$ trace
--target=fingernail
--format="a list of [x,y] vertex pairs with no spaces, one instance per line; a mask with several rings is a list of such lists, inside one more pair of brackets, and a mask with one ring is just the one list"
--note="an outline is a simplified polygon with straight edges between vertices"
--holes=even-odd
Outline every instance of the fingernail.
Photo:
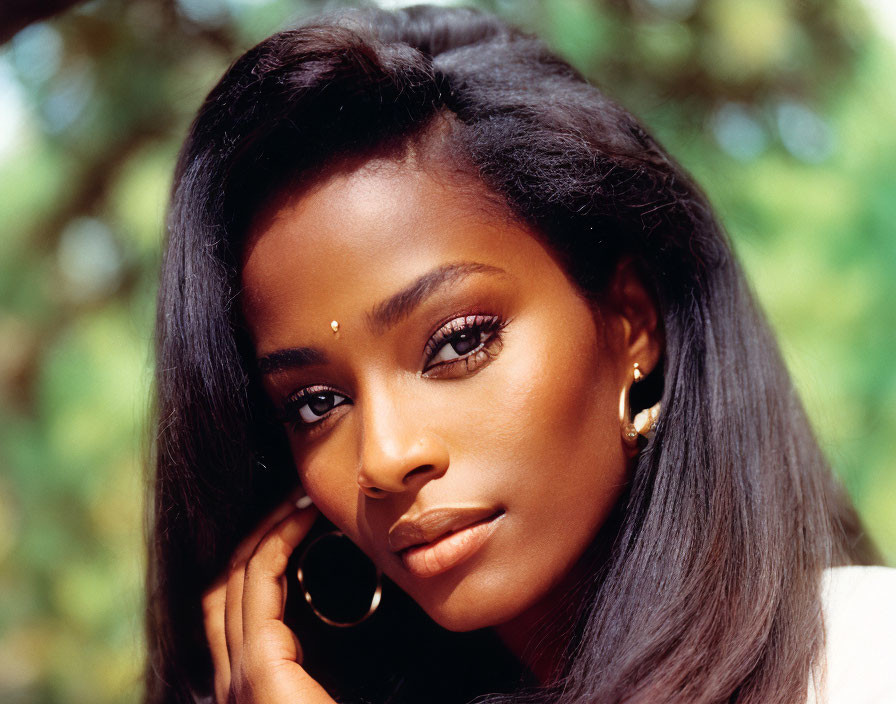
[[296,507],[301,510],[309,507],[313,504],[312,500],[309,496],[305,495],[298,499],[295,503]]

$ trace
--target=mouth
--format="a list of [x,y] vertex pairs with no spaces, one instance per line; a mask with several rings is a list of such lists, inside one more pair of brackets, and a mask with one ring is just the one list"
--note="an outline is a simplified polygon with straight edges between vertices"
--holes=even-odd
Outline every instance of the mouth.
[[505,513],[504,509],[459,507],[433,509],[425,512],[414,519],[401,519],[389,532],[390,546],[410,573],[421,578],[431,577],[443,573],[471,557],[482,547],[490,535],[498,526]]

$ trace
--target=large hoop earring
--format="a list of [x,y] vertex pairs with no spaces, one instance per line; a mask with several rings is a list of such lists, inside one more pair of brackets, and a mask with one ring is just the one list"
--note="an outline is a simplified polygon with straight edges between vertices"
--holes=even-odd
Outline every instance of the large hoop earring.
[[[661,408],[660,401],[648,408],[641,410],[632,420],[629,402],[629,393],[631,385],[626,385],[621,392],[619,405],[620,421],[623,439],[628,448],[636,452],[638,447],[639,436],[648,440],[654,437]],[[645,377],[638,363],[633,363],[632,384],[641,382]]]
[[328,616],[316,605],[307,585],[307,577],[305,563],[310,554],[320,545],[322,541],[336,539],[348,541],[350,545],[360,552],[356,546],[341,531],[335,530],[323,534],[314,539],[304,550],[299,560],[297,572],[298,581],[305,600],[311,610],[318,619],[330,626],[344,628],[356,626],[370,618],[377,609],[380,604],[382,596],[382,572],[374,563],[370,563],[376,574],[376,585],[367,610],[357,619],[345,621]]
[[625,386],[621,391],[619,403],[619,413],[622,437],[627,448],[633,452],[637,450],[638,433],[630,418],[629,399],[629,387]]

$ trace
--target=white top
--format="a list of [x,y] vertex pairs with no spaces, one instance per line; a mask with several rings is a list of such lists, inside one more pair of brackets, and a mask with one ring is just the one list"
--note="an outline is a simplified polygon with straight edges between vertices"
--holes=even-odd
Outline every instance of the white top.
[[849,566],[825,570],[822,583],[822,597],[826,639],[825,655],[814,676],[810,676],[807,704],[896,704],[896,569],[881,567],[867,567]]

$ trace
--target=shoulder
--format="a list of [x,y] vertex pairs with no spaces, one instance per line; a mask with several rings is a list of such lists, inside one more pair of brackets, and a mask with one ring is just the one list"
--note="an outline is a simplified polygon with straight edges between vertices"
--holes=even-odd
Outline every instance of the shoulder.
[[[821,587],[825,640],[824,657],[818,668],[819,674],[810,687],[809,704],[882,704],[896,701],[896,630],[896,568],[848,566],[824,570]],[[817,697],[812,695],[815,688],[819,691]]]

